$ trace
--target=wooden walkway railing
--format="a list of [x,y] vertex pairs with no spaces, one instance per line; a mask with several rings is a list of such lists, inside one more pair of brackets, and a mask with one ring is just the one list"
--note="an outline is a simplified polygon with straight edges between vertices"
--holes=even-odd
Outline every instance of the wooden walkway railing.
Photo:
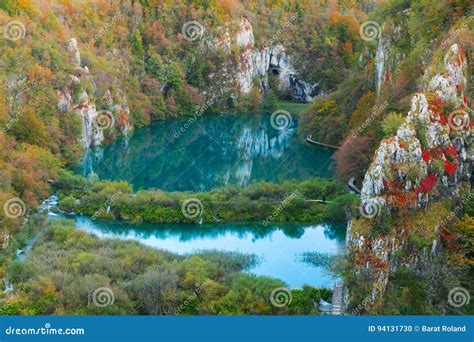
[[311,135],[309,135],[308,137],[307,135],[306,141],[309,143],[317,145],[324,147],[335,149],[339,149],[339,146],[336,146],[319,142],[313,140]]
[[353,177],[349,179],[348,184],[349,189],[353,191],[354,192],[359,195],[361,194],[361,190],[355,185],[355,178]]
[[337,283],[336,285],[335,283],[332,300],[331,314],[334,315],[342,315],[343,311],[343,287],[344,287],[342,283]]

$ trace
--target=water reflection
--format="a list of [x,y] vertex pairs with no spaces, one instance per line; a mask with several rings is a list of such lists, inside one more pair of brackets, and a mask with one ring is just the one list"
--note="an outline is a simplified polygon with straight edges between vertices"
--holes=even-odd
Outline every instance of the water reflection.
[[147,127],[139,129],[130,137],[119,139],[108,146],[89,149],[83,159],[80,170],[85,176],[95,171],[101,179],[126,180],[133,184],[135,189],[159,188],[171,191],[203,191],[229,184],[247,185],[253,181],[263,181],[282,182],[288,179],[301,179],[318,176],[330,177],[329,167],[331,158],[331,151],[307,145],[296,138],[297,121],[285,130],[276,130],[271,127],[268,115],[224,115],[202,117],[188,128],[178,139],[173,135],[188,119],[169,120]]
[[199,225],[187,224],[130,224],[121,222],[103,221],[93,221],[85,216],[74,217],[76,221],[76,227],[85,232],[94,234],[102,238],[115,238],[138,241],[146,245],[184,255],[205,250],[216,250],[254,254],[259,257],[260,262],[249,270],[253,273],[281,279],[294,289],[306,284],[317,286],[332,286],[335,278],[323,267],[315,267],[301,260],[301,253],[311,251],[333,255],[341,251],[344,247],[344,230],[343,226],[321,225],[280,224],[270,227],[252,223]]

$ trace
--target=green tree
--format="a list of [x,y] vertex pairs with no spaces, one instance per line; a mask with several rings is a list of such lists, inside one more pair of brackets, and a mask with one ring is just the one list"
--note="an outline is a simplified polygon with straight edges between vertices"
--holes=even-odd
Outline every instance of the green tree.
[[270,89],[268,92],[269,93],[265,96],[263,100],[262,107],[265,112],[270,112],[274,111],[277,107],[278,101],[278,99],[276,95],[273,90]]
[[133,54],[138,57],[142,58],[144,54],[144,51],[142,37],[141,33],[139,29],[135,29],[132,34],[131,40],[132,50]]
[[148,57],[147,60],[145,69],[147,73],[151,75],[155,79],[162,85],[164,85],[166,81],[166,75],[165,68],[164,64],[160,55],[154,52],[151,52]]
[[381,124],[384,139],[385,138],[387,138],[391,137],[396,134],[397,131],[400,126],[404,121],[404,117],[400,113],[394,112],[390,112],[383,120]]

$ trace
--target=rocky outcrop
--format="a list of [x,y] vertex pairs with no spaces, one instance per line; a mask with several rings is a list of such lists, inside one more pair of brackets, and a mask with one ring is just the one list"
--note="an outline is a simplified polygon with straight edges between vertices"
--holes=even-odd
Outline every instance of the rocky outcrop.
[[399,63],[405,58],[405,54],[401,51],[397,50],[395,42],[399,41],[404,33],[401,26],[392,26],[385,29],[385,24],[381,29],[380,35],[378,41],[378,45],[374,61],[375,71],[375,84],[378,93],[384,84],[390,83]]
[[[405,266],[411,269],[422,270],[440,250],[440,237],[443,219],[450,212],[438,201],[443,198],[450,198],[454,200],[469,190],[474,158],[470,112],[464,92],[466,88],[466,58],[460,46],[453,44],[446,54],[441,64],[441,71],[437,72],[439,65],[434,66],[425,73],[423,91],[413,96],[410,110],[395,136],[382,141],[364,178],[361,193],[361,218],[352,220],[348,225],[347,240],[349,255],[354,267],[355,274],[370,273],[375,285],[370,296],[374,299],[373,303],[382,295],[391,273],[401,266]],[[437,222],[431,225],[411,226],[409,222],[398,224],[388,234],[373,233],[377,218],[384,210],[396,212],[400,209],[413,208],[426,208],[430,204],[430,211],[418,210],[421,222]],[[424,240],[422,249],[412,241]],[[427,241],[432,241],[427,248]]]
[[219,35],[220,39],[215,38],[204,40],[207,49],[221,48],[230,53],[232,44],[241,50],[235,73],[236,75],[236,82],[241,93],[245,94],[250,92],[254,85],[254,80],[258,80],[260,88],[266,93],[269,89],[268,80],[268,72],[278,75],[279,83],[279,90],[290,95],[292,100],[300,102],[309,102],[314,98],[315,94],[316,88],[302,79],[291,62],[291,58],[286,54],[285,49],[282,45],[264,46],[260,48],[256,48],[252,25],[248,19],[243,18],[239,24],[239,28],[233,40],[230,37],[228,29],[222,29],[224,32]]
[[394,137],[382,141],[373,161],[363,181],[361,196],[363,202],[379,203],[392,207],[408,205],[422,207],[430,200],[445,194],[441,188],[437,188],[437,183],[449,187],[449,192],[457,194],[460,183],[471,178],[473,155],[472,146],[469,142],[471,135],[470,117],[464,90],[466,86],[466,79],[464,72],[466,65],[464,53],[458,45],[453,45],[444,59],[444,71],[433,76],[426,86],[423,92],[413,96],[409,113]]
[[[106,90],[106,94],[104,98],[104,108],[98,111],[95,103],[89,98],[97,92],[97,87],[91,74],[87,66],[82,67],[80,52],[78,48],[76,39],[72,38],[67,44],[66,48],[68,55],[68,62],[74,70],[74,74],[70,76],[69,82],[58,92],[58,110],[64,113],[74,113],[82,118],[82,133],[81,142],[85,150],[91,146],[97,146],[102,144],[105,138],[104,132],[108,130],[112,132],[117,129],[123,134],[127,134],[132,128],[130,121],[130,112],[125,98],[119,88],[116,92],[113,97],[110,90]],[[114,102],[114,98],[119,100]]]

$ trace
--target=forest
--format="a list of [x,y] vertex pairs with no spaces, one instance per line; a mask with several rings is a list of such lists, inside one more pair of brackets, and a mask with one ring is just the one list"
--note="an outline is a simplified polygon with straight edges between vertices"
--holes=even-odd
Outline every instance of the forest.
[[[473,301],[459,308],[445,303],[450,289],[461,287],[472,293],[474,238],[474,197],[472,187],[472,128],[473,8],[470,0],[299,0],[272,1],[200,0],[96,0],[3,0],[0,4],[0,26],[5,29],[0,41],[0,184],[0,277],[5,281],[0,296],[0,315],[318,315],[317,302],[332,302],[332,288],[307,285],[289,290],[292,300],[287,306],[274,305],[269,298],[274,289],[289,287],[281,280],[248,272],[259,261],[256,255],[209,250],[185,255],[147,247],[135,241],[102,239],[75,229],[73,220],[51,220],[37,208],[52,194],[60,199],[52,214],[87,216],[93,220],[138,223],[207,223],[230,222],[348,224],[354,249],[336,264],[324,262],[348,287],[347,312],[354,314],[473,314]],[[114,144],[144,127],[183,117],[250,114],[268,115],[281,109],[298,118],[298,140],[304,144],[306,137],[335,146],[333,178],[289,179],[281,183],[255,182],[246,187],[234,185],[198,192],[177,192],[151,188],[134,191],[130,183],[79,174],[75,171],[87,149]],[[302,101],[281,84],[282,71],[269,69],[247,81],[248,91],[243,91],[244,60],[251,54],[281,45],[296,71],[311,88],[311,101]],[[374,218],[361,213],[364,181],[377,172],[379,147],[397,141],[396,149],[409,150],[415,137],[420,145],[418,163],[409,158],[379,169],[387,177],[370,188],[384,188],[383,197],[387,206]],[[465,74],[448,95],[461,101],[455,105],[434,90],[424,91],[424,86],[442,72],[454,44],[456,64]],[[458,110],[468,114],[466,127],[446,129],[446,137],[439,146],[424,138],[435,133],[427,127],[434,122],[445,129],[451,112]],[[414,110],[413,94],[426,94],[426,106],[432,114],[426,126],[414,123],[400,139]],[[384,292],[376,302],[366,305],[380,274],[389,269],[392,263],[399,266],[384,282]],[[399,250],[387,250],[387,261],[374,256],[374,246],[403,238]],[[93,291],[101,287],[113,291],[113,305],[92,304]],[[252,32],[252,45],[224,44],[227,35],[241,38],[241,27]],[[184,32],[182,24],[193,21],[202,27],[202,39],[190,40]],[[365,38],[360,28],[368,21],[377,23],[377,39]],[[107,112],[109,122],[103,128],[87,115]],[[307,254],[307,261],[321,266],[318,256]],[[348,189],[349,180],[353,180],[362,196]],[[183,209],[189,198],[195,201],[190,213]],[[427,261],[422,257],[439,248],[440,253]],[[26,258],[18,258],[18,250],[28,250]]]

